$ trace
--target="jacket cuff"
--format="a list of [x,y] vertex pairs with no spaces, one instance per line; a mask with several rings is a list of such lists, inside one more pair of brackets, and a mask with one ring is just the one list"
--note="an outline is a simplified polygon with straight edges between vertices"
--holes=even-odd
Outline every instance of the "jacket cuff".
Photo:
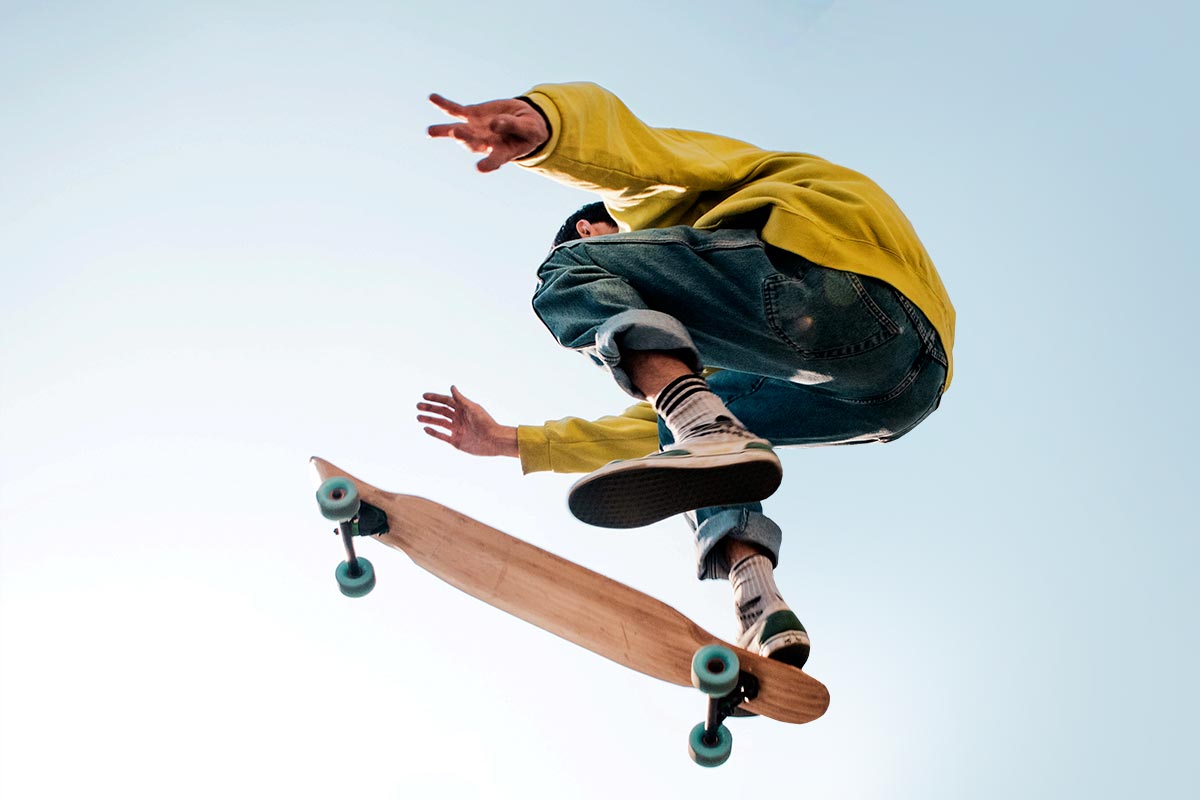
[[543,427],[539,426],[517,426],[517,436],[519,457],[523,474],[551,470],[550,450],[548,437]]
[[553,136],[554,131],[554,127],[545,111],[526,96],[515,98],[527,104],[541,116],[547,128],[548,136],[546,140],[519,160],[530,159],[537,157],[547,146]]
[[560,138],[562,122],[558,109],[550,98],[545,94],[534,90],[516,99],[521,100],[527,103],[540,113],[548,125],[550,136],[542,145],[522,158],[514,159],[514,163],[526,167],[535,166],[546,160],[553,152]]

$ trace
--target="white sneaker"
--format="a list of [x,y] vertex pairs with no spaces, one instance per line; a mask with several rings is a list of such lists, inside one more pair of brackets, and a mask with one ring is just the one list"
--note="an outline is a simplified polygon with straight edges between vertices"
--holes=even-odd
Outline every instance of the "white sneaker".
[[770,443],[755,436],[735,421],[723,416],[690,433],[666,450],[642,458],[613,462],[581,479],[570,490],[568,501],[572,513],[583,522],[603,527],[626,528],[645,526],[672,516],[701,508],[757,502],[773,494],[782,481],[782,467]]
[[739,647],[758,653],[763,656],[787,663],[801,669],[808,659],[810,648],[809,637],[803,625],[792,611],[784,609],[770,614],[765,614],[739,637],[736,643]]

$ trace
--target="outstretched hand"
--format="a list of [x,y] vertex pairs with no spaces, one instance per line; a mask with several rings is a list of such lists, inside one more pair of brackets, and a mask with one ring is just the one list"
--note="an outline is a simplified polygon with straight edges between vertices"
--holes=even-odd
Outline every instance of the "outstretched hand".
[[427,402],[417,403],[418,410],[425,413],[417,416],[418,421],[426,425],[424,429],[427,434],[469,454],[484,456],[502,455],[515,457],[519,456],[516,428],[498,424],[484,408],[466,397],[452,385],[449,396],[433,393],[425,393],[422,398]]
[[549,129],[543,117],[526,102],[514,99],[496,100],[473,105],[460,105],[436,93],[429,96],[432,103],[462,122],[433,125],[428,128],[428,134],[435,138],[450,138],[458,140],[471,152],[488,154],[476,166],[480,172],[491,172],[508,162],[528,155],[549,139]]

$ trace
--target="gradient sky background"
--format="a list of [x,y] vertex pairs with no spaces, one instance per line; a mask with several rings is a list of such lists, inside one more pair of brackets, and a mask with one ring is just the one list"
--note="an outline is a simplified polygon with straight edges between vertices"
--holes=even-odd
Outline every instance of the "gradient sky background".
[[[604,3],[230,2],[0,2],[0,685],[0,792],[5,798],[283,796],[570,798],[802,795],[813,798],[1176,798],[1195,792],[1197,633],[1195,257],[1197,10],[1185,2],[612,2]],[[306,459],[318,453],[381,488],[430,497],[655,595],[725,638],[734,625],[727,585],[695,582],[688,534],[679,520],[628,533],[587,528],[565,511],[570,476],[521,476],[515,461],[472,459],[426,437],[412,418],[420,392],[457,385],[507,423],[616,412],[628,403],[602,372],[555,345],[528,308],[534,271],[562,217],[590,198],[511,167],[480,177],[463,149],[423,135],[441,116],[424,100],[431,90],[467,102],[515,95],[542,81],[593,80],[615,91],[650,124],[716,131],[771,148],[810,151],[869,173],[901,202],[939,266],[959,313],[956,382],[936,416],[896,445],[785,452],[785,487],[768,508],[787,532],[778,581],[814,636],[810,671],[833,692],[827,717],[805,727],[735,719],[732,761],[712,772],[689,762],[685,736],[704,711],[701,695],[632,673],[459,594],[388,549],[365,541],[380,587],[361,602],[342,598],[332,578],[342,548],[314,506]]]

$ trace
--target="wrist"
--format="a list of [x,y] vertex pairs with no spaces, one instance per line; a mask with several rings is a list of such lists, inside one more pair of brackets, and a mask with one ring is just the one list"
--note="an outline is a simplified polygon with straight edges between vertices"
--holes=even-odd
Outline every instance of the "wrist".
[[517,458],[519,454],[518,432],[516,427],[504,426],[498,426],[498,430],[496,438],[498,449],[498,455]]

